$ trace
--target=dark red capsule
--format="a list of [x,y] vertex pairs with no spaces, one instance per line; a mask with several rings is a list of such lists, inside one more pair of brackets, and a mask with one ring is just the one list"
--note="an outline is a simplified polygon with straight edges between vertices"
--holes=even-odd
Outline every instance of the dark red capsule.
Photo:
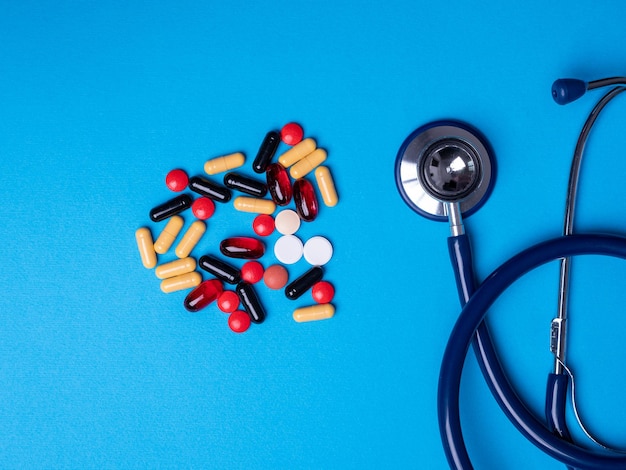
[[318,202],[314,187],[311,182],[303,178],[300,178],[294,184],[294,200],[297,212],[301,219],[308,222],[315,220],[318,214]]
[[179,213],[191,207],[192,203],[192,198],[187,194],[183,194],[172,199],[160,205],[155,207],[150,211],[149,215],[152,221],[157,222],[163,220]]
[[257,173],[263,173],[266,169],[274,155],[281,141],[280,134],[275,131],[269,131],[265,137],[253,162],[253,170]]
[[211,279],[201,283],[188,294],[184,301],[184,305],[185,309],[191,312],[196,312],[204,308],[216,300],[223,291],[223,287],[220,281],[216,279]]
[[266,174],[267,185],[271,196],[273,200],[277,205],[282,206],[286,205],[292,200],[292,187],[289,175],[286,169],[279,163],[273,163],[267,167]]
[[243,281],[236,286],[236,291],[246,311],[250,316],[252,322],[257,323],[262,323],[266,317],[266,313],[261,303],[260,302],[256,291],[252,285]]
[[257,259],[263,256],[265,252],[265,246],[261,241],[250,237],[234,237],[223,240],[220,244],[220,250],[222,254],[231,258],[248,259]]

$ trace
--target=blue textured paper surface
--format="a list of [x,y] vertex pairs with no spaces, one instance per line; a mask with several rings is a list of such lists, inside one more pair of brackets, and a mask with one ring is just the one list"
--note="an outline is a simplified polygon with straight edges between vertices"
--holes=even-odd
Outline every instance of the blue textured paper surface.
[[[0,280],[0,468],[231,468],[236,469],[447,468],[436,420],[436,389],[441,355],[459,309],[446,251],[447,226],[420,218],[405,205],[396,191],[393,171],[396,153],[407,134],[433,119],[459,119],[479,128],[493,145],[498,163],[498,178],[491,200],[467,221],[480,280],[520,249],[560,233],[569,165],[577,135],[598,94],[562,108],[552,102],[549,90],[553,79],[570,75],[587,80],[626,73],[623,36],[626,7],[620,2],[527,2],[523,4],[395,1],[373,4],[358,2],[0,2],[0,240],[4,251]],[[133,233],[144,224],[158,234],[162,225],[149,222],[148,209],[173,196],[163,184],[167,171],[179,167],[199,175],[207,158],[242,150],[251,162],[266,132],[296,120],[326,150],[341,202],[333,209],[322,207],[317,221],[301,228],[300,236],[327,235],[336,250],[325,277],[336,286],[336,316],[328,321],[298,325],[290,316],[295,307],[313,303],[309,296],[290,302],[281,293],[258,287],[269,317],[240,336],[233,334],[215,305],[193,315],[182,309],[185,293],[161,294],[155,274],[141,265]],[[574,263],[570,356],[582,411],[591,429],[614,446],[626,441],[622,364],[626,268],[621,261],[591,258]],[[541,417],[546,376],[550,372],[549,325],[556,309],[557,266],[553,263],[527,276],[498,302],[490,318],[505,365],[530,408]],[[623,193],[624,99],[619,98],[606,109],[591,137],[581,185],[577,230],[626,233]],[[465,369],[461,407],[467,444],[476,468],[562,468],[525,441],[499,411],[470,355]],[[219,205],[195,254],[215,253],[222,237],[250,234],[252,217]],[[308,268],[304,260],[289,268],[292,278]]]

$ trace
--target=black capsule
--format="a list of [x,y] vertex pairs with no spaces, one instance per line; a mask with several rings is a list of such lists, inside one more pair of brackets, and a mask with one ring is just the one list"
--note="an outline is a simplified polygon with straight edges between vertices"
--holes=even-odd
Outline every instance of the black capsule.
[[314,266],[285,287],[285,294],[288,299],[294,300],[298,298],[312,287],[317,282],[321,280],[323,275],[323,269],[319,266]]
[[224,203],[230,201],[231,197],[231,193],[229,189],[203,178],[198,176],[194,176],[189,181],[189,189],[195,192],[218,202]]
[[262,323],[266,317],[266,313],[258,298],[256,291],[252,285],[242,280],[236,287],[236,291],[246,311],[250,316],[253,323]]
[[163,220],[179,213],[191,207],[192,203],[192,198],[187,194],[182,194],[152,209],[149,214],[150,218],[155,222]]
[[257,173],[264,173],[275,153],[280,143],[280,134],[275,131],[270,131],[265,137],[253,162],[253,170]]
[[265,183],[240,174],[231,172],[226,174],[224,177],[224,183],[226,187],[235,190],[245,193],[258,198],[264,197],[267,193],[268,189]]
[[198,262],[199,266],[206,271],[214,275],[221,280],[230,284],[236,284],[241,281],[240,270],[233,266],[211,255],[203,255]]

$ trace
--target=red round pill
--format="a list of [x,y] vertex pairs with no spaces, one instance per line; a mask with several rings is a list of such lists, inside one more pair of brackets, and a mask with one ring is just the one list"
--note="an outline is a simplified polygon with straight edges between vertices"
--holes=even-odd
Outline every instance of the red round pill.
[[266,269],[263,278],[265,283],[268,288],[276,290],[281,289],[287,284],[288,280],[288,273],[285,267],[279,264],[276,264],[271,266]]
[[200,197],[195,200],[192,204],[192,211],[195,217],[201,220],[209,219],[213,214],[215,210],[215,206],[214,202],[210,199],[205,197]]
[[321,304],[330,303],[334,296],[334,287],[329,282],[325,281],[319,281],[313,285],[311,290],[313,298],[317,303]]
[[275,222],[273,217],[269,215],[265,214],[261,214],[256,217],[253,222],[253,229],[256,234],[260,236],[269,236],[274,231],[275,227]]
[[241,310],[236,310],[231,313],[228,319],[228,324],[231,330],[236,333],[242,333],[246,331],[250,327],[251,321],[250,316],[245,312]]
[[253,284],[259,281],[263,278],[264,270],[263,266],[257,261],[248,261],[242,266],[241,271],[241,278],[245,281]]
[[187,187],[188,183],[188,176],[184,170],[178,169],[174,169],[169,172],[166,176],[166,184],[168,188],[172,191],[178,192],[182,191]]
[[226,290],[218,297],[217,302],[218,308],[225,313],[231,313],[236,310],[239,306],[240,300],[237,294],[234,291]]
[[293,146],[299,143],[303,138],[304,133],[302,127],[298,124],[294,122],[289,123],[284,125],[281,131],[281,139],[285,144]]

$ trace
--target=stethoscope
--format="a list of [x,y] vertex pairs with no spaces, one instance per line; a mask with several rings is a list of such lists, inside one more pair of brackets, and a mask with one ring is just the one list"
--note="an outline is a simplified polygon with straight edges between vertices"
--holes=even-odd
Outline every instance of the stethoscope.
[[[570,258],[576,255],[590,254],[626,258],[626,238],[606,235],[573,234],[573,225],[580,168],[586,141],[599,113],[616,96],[626,90],[626,77],[616,77],[589,82],[573,79],[559,79],[552,85],[552,95],[557,104],[566,104],[579,98],[587,91],[606,86],[617,85],[601,98],[590,113],[578,138],[571,165],[566,202],[563,236],[542,242],[519,253],[501,265],[477,287],[475,279],[469,240],[462,221],[481,207],[492,192],[496,170],[493,152],[484,136],[471,126],[457,121],[436,121],[420,127],[405,140],[398,153],[395,168],[396,183],[401,196],[414,211],[430,219],[449,222],[451,234],[448,245],[462,310],[451,333],[443,356],[438,387],[438,414],[440,431],[445,453],[451,468],[466,469],[473,468],[463,440],[459,409],[459,392],[462,369],[470,344],[474,350],[484,377],[494,397],[508,418],[525,437],[541,450],[571,468],[626,468],[626,455],[597,449],[587,449],[573,442],[566,424],[565,415],[568,389],[573,387],[573,376],[566,364],[566,334],[570,269]],[[520,399],[510,383],[497,355],[488,326],[483,321],[488,309],[507,288],[528,272],[552,260],[560,260],[558,314],[551,324],[551,350],[555,356],[554,371],[549,374],[546,395],[546,421],[539,420]],[[587,436],[602,447],[608,450],[585,429],[575,408],[576,417]]]

